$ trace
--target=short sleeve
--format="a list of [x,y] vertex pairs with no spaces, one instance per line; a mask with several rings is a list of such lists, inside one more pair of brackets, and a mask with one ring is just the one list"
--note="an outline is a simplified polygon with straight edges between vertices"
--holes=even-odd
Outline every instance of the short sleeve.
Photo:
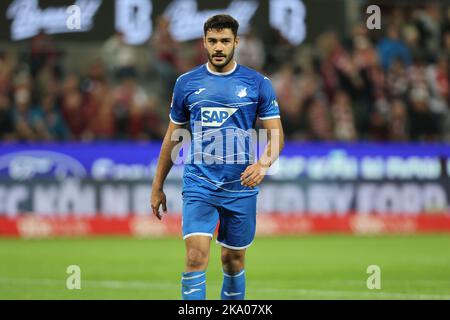
[[266,120],[280,118],[280,112],[278,103],[276,95],[270,80],[266,77],[261,81],[260,88],[260,92],[258,110],[258,117],[262,120]]
[[174,90],[171,105],[170,113],[169,117],[172,122],[179,125],[186,124],[189,120],[189,115],[185,106],[184,99],[184,91],[182,87],[182,83],[179,78],[175,83]]

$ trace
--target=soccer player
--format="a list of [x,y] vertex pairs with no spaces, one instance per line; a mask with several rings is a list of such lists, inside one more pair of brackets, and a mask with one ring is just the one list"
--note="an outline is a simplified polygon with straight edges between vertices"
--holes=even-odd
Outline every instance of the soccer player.
[[[208,62],[179,77],[175,85],[170,114],[170,121],[161,149],[159,161],[152,186],[151,205],[154,214],[161,220],[162,216],[160,209],[167,212],[166,197],[163,191],[163,184],[175,160],[171,156],[173,148],[180,142],[171,138],[175,130],[180,129],[189,123],[193,136],[190,150],[184,169],[182,199],[183,197],[182,230],[186,248],[185,271],[182,275],[182,299],[187,300],[204,300],[206,295],[206,271],[209,259],[210,243],[219,221],[217,241],[221,246],[221,258],[223,269],[223,282],[221,298],[225,300],[231,299],[242,300],[245,296],[245,250],[253,243],[256,227],[256,204],[258,188],[272,163],[277,159],[284,144],[284,138],[277,99],[269,79],[253,70],[236,63],[234,56],[235,48],[239,45],[238,29],[240,24],[230,15],[217,15],[208,19],[204,26],[204,45],[208,55]],[[257,162],[252,161],[251,150],[247,144],[248,132],[254,128],[257,117],[262,121],[263,128],[269,132],[267,146]],[[222,139],[231,139],[235,142],[234,147],[224,146]],[[216,141],[216,148],[211,148],[212,141]]]

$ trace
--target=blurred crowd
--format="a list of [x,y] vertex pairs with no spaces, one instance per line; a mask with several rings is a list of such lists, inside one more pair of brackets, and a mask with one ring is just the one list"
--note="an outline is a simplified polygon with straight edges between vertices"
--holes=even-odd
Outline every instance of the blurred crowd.
[[[390,11],[388,17],[383,17],[382,30],[368,30],[365,23],[356,24],[348,35],[340,36],[333,30],[325,31],[315,39],[298,47],[293,46],[274,30],[264,39],[254,30],[242,37],[236,56],[238,62],[260,71],[271,78],[278,97],[286,136],[291,140],[338,141],[450,141],[450,89],[449,85],[450,29],[450,10],[435,3],[419,8],[398,8]],[[146,68],[139,66],[137,49],[126,44],[121,33],[115,34],[100,47],[98,58],[79,57],[86,60],[87,71],[69,72],[64,68],[64,52],[51,37],[42,33],[30,40],[27,55],[15,56],[7,52],[0,52],[0,137],[1,141],[108,140],[160,140],[163,136],[167,125],[171,91],[177,76],[207,61],[201,41],[179,43],[171,37],[168,20],[161,16],[157,21],[153,37],[146,48],[151,55]]]

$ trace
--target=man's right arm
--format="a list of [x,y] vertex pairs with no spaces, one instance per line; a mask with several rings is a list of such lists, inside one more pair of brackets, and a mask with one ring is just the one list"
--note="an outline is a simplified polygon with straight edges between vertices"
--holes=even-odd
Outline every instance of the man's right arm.
[[154,179],[153,178],[151,197],[151,207],[154,214],[160,221],[162,217],[159,209],[161,205],[164,212],[167,212],[166,199],[163,189],[164,182],[169,172],[173,165],[173,162],[171,157],[173,148],[180,142],[171,140],[174,131],[185,126],[183,125],[176,124],[171,121],[170,120],[168,128],[163,141],[159,157],[157,168]]

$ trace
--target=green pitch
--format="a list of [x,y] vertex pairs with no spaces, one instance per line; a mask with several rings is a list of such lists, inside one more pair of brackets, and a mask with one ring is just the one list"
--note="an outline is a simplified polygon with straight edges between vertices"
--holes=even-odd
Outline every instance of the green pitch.
[[[450,299],[450,235],[396,236],[362,237],[335,235],[318,236],[257,238],[247,254],[247,299]],[[24,240],[0,239],[0,299],[180,299],[180,274],[183,268],[184,254],[184,242],[179,238],[151,239],[113,238],[90,238],[82,239]],[[207,299],[219,299],[222,276],[219,261],[220,247],[212,242],[211,258],[207,276]],[[81,269],[81,290],[67,290],[66,285],[66,270],[69,265],[78,265]],[[368,265],[378,265],[381,269],[381,290],[368,290],[366,283],[369,276],[366,272]]]

